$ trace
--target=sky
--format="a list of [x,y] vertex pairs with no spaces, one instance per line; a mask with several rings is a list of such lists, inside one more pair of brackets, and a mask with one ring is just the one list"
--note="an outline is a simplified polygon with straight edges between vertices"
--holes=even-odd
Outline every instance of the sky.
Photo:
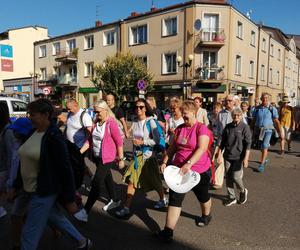
[[[36,25],[47,27],[50,37],[61,35],[88,28],[93,27],[96,19],[101,20],[104,24],[128,17],[132,11],[141,12],[145,12],[150,10],[153,1],[155,6],[159,8],[168,6],[179,3],[185,2],[190,0],[9,0],[0,0],[0,11],[1,15],[0,28],[0,33],[9,29],[27,26]],[[255,22],[261,22],[265,25],[280,28],[284,33],[291,34],[300,34],[300,16],[299,12],[300,6],[300,0],[227,0],[237,9],[245,15],[247,11],[252,10],[251,19]]]

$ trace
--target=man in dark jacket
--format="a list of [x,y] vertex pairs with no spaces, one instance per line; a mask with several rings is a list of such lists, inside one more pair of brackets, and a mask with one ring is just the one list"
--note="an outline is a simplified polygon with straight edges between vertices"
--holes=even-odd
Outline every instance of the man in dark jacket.
[[248,191],[244,186],[243,179],[243,166],[248,168],[248,162],[250,153],[251,141],[251,134],[250,127],[241,120],[243,120],[242,111],[239,107],[232,110],[232,116],[233,122],[227,124],[223,132],[221,141],[217,155],[224,149],[224,157],[226,173],[226,182],[228,195],[228,199],[224,203],[225,206],[230,206],[237,203],[237,201],[234,189],[234,183],[236,184],[237,188],[240,192],[240,196],[239,203],[243,204],[247,201],[247,197]]

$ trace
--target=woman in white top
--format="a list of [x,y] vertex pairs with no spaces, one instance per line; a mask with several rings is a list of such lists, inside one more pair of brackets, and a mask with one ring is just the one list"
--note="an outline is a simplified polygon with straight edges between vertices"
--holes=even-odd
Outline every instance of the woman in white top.
[[209,121],[207,116],[207,112],[206,109],[205,109],[201,107],[203,102],[203,98],[199,97],[195,97],[194,100],[195,105],[196,103],[197,108],[196,119],[201,123],[205,124],[207,126],[209,125]]
[[174,134],[175,129],[180,125],[184,123],[184,122],[180,108],[181,104],[181,100],[177,99],[172,99],[170,103],[170,109],[172,113],[172,115],[170,119],[168,121],[168,144],[171,145],[173,140]]

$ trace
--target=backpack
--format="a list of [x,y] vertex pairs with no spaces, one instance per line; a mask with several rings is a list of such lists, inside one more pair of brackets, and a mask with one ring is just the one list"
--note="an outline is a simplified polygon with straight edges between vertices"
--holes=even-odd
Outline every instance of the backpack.
[[[90,133],[86,128],[84,125],[83,121],[83,117],[85,114],[86,113],[88,114],[86,109],[83,109],[83,111],[80,115],[79,121],[80,121],[81,128],[84,132],[85,138],[87,138],[88,137]],[[67,118],[68,120],[71,116],[71,112],[69,112],[67,116]],[[67,129],[67,127],[66,125],[64,133],[66,133]]]
[[[214,185],[215,183],[215,167],[213,157],[214,146],[213,148],[214,142],[214,138],[213,133],[208,127],[208,132],[209,142],[207,151],[209,155],[209,157],[211,161],[210,172],[211,170],[211,184]],[[197,128],[196,133],[197,131],[197,136],[198,136],[201,126],[205,125],[199,122],[197,122]]]
[[156,125],[159,136],[159,143],[154,146],[154,151],[158,152],[162,152],[166,150],[165,134],[163,129],[157,120],[158,119],[151,119],[146,122],[146,125],[150,135],[154,136],[153,135],[151,128],[151,123],[150,125],[151,120],[154,120]]

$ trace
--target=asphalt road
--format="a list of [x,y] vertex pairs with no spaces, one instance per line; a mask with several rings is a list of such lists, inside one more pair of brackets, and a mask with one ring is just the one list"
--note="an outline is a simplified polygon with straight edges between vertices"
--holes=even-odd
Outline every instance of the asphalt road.
[[[249,191],[247,204],[228,207],[221,205],[226,193],[224,188],[220,190],[211,190],[213,201],[212,213],[213,219],[208,227],[202,228],[195,226],[194,217],[200,215],[200,208],[195,197],[191,192],[187,194],[183,206],[182,214],[177,225],[174,236],[174,242],[170,244],[161,243],[154,237],[153,233],[164,226],[166,210],[159,211],[152,209],[158,197],[155,192],[150,192],[146,195],[141,192],[138,193],[133,203],[132,214],[127,220],[119,220],[114,215],[114,210],[109,213],[102,211],[103,201],[97,202],[89,216],[89,223],[81,223],[71,219],[81,232],[94,242],[92,249],[193,249],[300,249],[300,198],[299,194],[300,186],[300,142],[294,142],[293,152],[282,156],[277,155],[278,146],[271,149],[269,165],[264,173],[256,172],[260,152],[252,150],[250,165],[245,171],[245,184]],[[65,249],[76,249],[76,243],[71,239],[65,236],[56,239],[48,228],[45,233],[40,244],[39,250]],[[9,216],[0,219],[0,249],[8,249],[11,244],[11,239],[9,234],[10,226]],[[117,184],[118,194],[121,199],[125,199],[126,185],[121,182],[121,174],[117,171],[113,171],[114,179]],[[126,142],[126,149],[130,150],[129,142]],[[86,201],[86,195],[82,199]],[[95,167],[91,165],[92,170]]]

